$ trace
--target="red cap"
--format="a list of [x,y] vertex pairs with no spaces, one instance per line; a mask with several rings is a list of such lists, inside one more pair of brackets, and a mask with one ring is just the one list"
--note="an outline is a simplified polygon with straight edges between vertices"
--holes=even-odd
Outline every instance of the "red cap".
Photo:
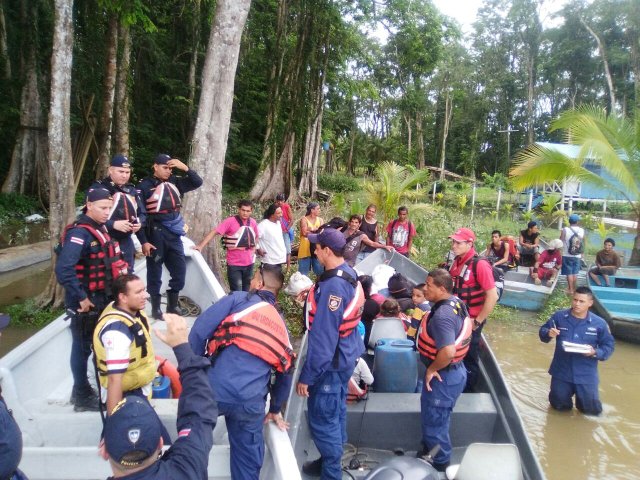
[[459,242],[475,242],[476,237],[473,231],[467,228],[460,228],[453,234],[448,237],[449,238]]

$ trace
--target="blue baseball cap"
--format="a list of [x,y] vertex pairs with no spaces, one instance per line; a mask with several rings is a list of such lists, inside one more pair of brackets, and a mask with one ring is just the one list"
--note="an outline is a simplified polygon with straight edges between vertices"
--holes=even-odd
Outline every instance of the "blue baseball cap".
[[335,229],[331,228],[324,228],[321,233],[315,234],[308,234],[307,239],[312,243],[319,243],[324,247],[328,247],[334,250],[342,250],[346,244],[346,240],[343,233]]
[[103,188],[92,188],[87,191],[86,202],[95,202],[101,200],[108,199],[112,199],[111,193],[107,190]]
[[171,156],[163,153],[164,154],[161,154],[157,155],[154,161],[155,164],[168,164],[169,160],[171,160]]
[[574,213],[570,215],[568,219],[569,221],[569,223],[576,223],[580,221],[580,216],[577,214]]
[[129,395],[116,405],[112,413],[106,419],[104,429],[104,440],[106,450],[113,461],[125,467],[137,467],[157,451],[162,434],[162,423],[156,412],[146,399],[135,395]]
[[124,155],[117,155],[112,158],[110,166],[117,167],[130,168],[131,164],[128,158]]

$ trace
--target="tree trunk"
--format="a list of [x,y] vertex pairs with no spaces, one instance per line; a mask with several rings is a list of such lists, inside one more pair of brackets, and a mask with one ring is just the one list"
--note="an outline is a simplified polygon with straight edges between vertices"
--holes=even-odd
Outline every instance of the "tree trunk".
[[412,135],[412,131],[411,118],[409,114],[403,114],[403,119],[404,119],[407,130],[407,155],[410,156],[412,149],[412,141],[413,143]]
[[[55,13],[51,68],[51,76],[50,107],[48,123],[48,150],[50,169],[50,211],[49,224],[51,249],[55,246],[65,225],[72,221],[75,215],[74,201],[75,191],[74,186],[70,126],[70,101],[73,46],[73,0],[55,0]],[[53,270],[48,286],[39,298],[39,305],[60,305],[63,301],[63,290],[56,280]],[[55,267],[55,255],[52,255],[52,267]]]
[[107,38],[106,55],[101,112],[98,124],[97,134],[98,154],[98,159],[96,171],[96,179],[100,179],[106,176],[110,162],[115,89],[117,70],[118,23],[119,23],[116,13],[110,14]]
[[[295,133],[292,129],[289,129],[281,152],[277,162],[268,164],[262,175],[257,178],[251,193],[252,198],[256,198],[257,201],[264,201],[273,200],[278,193],[287,192],[291,195],[292,188],[291,181],[291,167],[293,163],[294,150],[296,142]],[[254,192],[260,192],[258,198],[254,197]]]
[[423,116],[422,112],[419,108],[416,112],[415,120],[416,126],[417,155],[417,167],[422,170],[425,166],[425,151],[424,144],[423,121]]
[[602,41],[595,31],[591,29],[587,23],[581,18],[580,20],[583,25],[595,39],[601,56],[602,57],[605,75],[610,93],[611,113],[616,113],[616,101],[615,94],[612,77],[610,71],[606,53],[605,47]]
[[[200,45],[201,0],[193,0],[193,15],[191,24],[192,42],[192,51],[189,65],[188,86],[189,95],[188,96],[188,118],[191,119],[195,104],[196,90],[196,78]],[[193,127],[193,125],[190,125],[190,132]]]
[[[218,0],[214,20],[209,40],[202,78],[202,89],[192,146],[191,167],[200,174],[204,181],[203,186],[193,192],[186,198],[183,213],[186,221],[190,226],[190,235],[197,240],[202,239],[221,219],[222,177],[229,130],[234,88],[234,82],[243,30],[252,0]],[[221,270],[218,255],[218,248],[209,248],[206,254],[219,279]]]
[[535,78],[536,74],[535,63],[535,59],[531,51],[529,53],[527,61],[528,83],[527,113],[527,118],[528,144],[531,144],[535,141],[534,114]]
[[1,75],[5,80],[10,80],[12,76],[12,70],[10,58],[8,50],[6,24],[3,6],[3,2],[0,1],[0,43]]
[[349,151],[346,163],[346,170],[348,174],[355,175],[355,171],[353,159],[354,148],[357,129],[357,125],[354,123],[351,130],[350,137],[350,144]]
[[129,155],[130,147],[129,138],[129,108],[130,88],[129,84],[130,74],[130,62],[132,41],[131,36],[130,27],[125,21],[120,21],[119,26],[118,35],[120,47],[116,85],[116,94],[115,98],[116,106],[114,114],[114,119],[115,153],[120,154]]
[[444,179],[445,166],[446,150],[446,143],[448,135],[448,131],[450,126],[452,115],[452,101],[451,101],[449,89],[447,88],[445,100],[445,115],[443,125],[443,130],[441,151],[440,166],[440,181],[442,182]]
[[321,87],[316,90],[316,97],[314,101],[315,111],[315,115],[310,119],[306,130],[301,172],[301,178],[298,186],[298,190],[301,194],[312,198],[317,189],[318,166],[321,149],[321,134],[323,111],[323,90],[324,82],[322,79]]

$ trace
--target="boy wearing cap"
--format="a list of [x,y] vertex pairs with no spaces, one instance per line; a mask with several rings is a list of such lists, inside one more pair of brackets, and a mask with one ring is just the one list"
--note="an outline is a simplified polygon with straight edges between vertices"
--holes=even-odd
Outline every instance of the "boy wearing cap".
[[162,480],[195,479],[207,478],[208,459],[213,443],[213,431],[218,413],[206,372],[211,364],[208,360],[193,353],[187,342],[187,326],[184,318],[166,313],[165,318],[167,326],[166,332],[156,330],[156,335],[166,344],[172,347],[177,359],[181,383],[183,387],[178,406],[177,421],[178,437],[166,453],[159,457],[163,445],[162,436],[162,424],[156,412],[146,399],[136,395],[127,396],[116,406],[106,419],[104,430],[104,440],[99,448],[102,457],[109,461],[115,477],[132,476],[139,480],[146,479]]
[[529,257],[533,256],[536,262],[539,256],[539,228],[537,222],[531,220],[528,224],[526,229],[520,231],[519,244],[518,248],[521,254]]
[[572,295],[576,292],[577,276],[581,268],[582,253],[575,253],[575,250],[570,249],[570,244],[575,234],[582,245],[582,249],[584,252],[585,230],[577,225],[580,220],[580,216],[574,213],[569,216],[569,226],[562,229],[560,238],[563,242],[563,252],[561,273],[567,277],[567,294]]
[[64,230],[55,268],[55,272],[58,282],[65,288],[65,306],[71,321],[72,345],[70,361],[74,382],[71,398],[75,411],[98,411],[98,398],[88,382],[87,373],[87,361],[90,355],[93,331],[100,313],[110,300],[113,277],[111,263],[122,262],[122,268],[126,270],[126,265],[122,260],[117,242],[111,252],[107,246],[111,241],[104,224],[109,217],[112,205],[110,192],[104,188],[88,189],[86,200],[85,212],[78,217],[75,223]]
[[[146,227],[138,232],[144,254],[147,258],[147,290],[150,295],[152,307],[152,317],[161,321],[162,313],[160,306],[160,290],[162,283],[162,265],[166,265],[171,277],[168,285],[167,296],[167,313],[181,313],[178,305],[179,291],[183,289],[185,282],[186,264],[181,236],[185,235],[185,222],[180,212],[182,195],[200,187],[204,181],[199,175],[182,162],[165,154],[160,154],[154,160],[153,175],[142,180],[138,186],[142,198],[145,202],[147,217]],[[173,167],[186,173],[185,177],[178,177],[172,174]]]
[[117,155],[112,158],[108,171],[109,175],[103,179],[93,183],[90,188],[106,188],[111,194],[113,202],[109,217],[106,223],[107,230],[111,236],[119,242],[122,253],[129,266],[129,273],[133,273],[135,258],[135,248],[132,235],[137,234],[146,222],[146,213],[143,202],[135,186],[129,182],[131,174],[131,164],[125,155]]
[[533,267],[531,275],[536,285],[541,285],[542,281],[547,281],[547,286],[551,286],[557,275],[562,265],[562,252],[563,242],[557,238],[548,243],[549,248],[542,252]]
[[[26,476],[18,469],[22,454],[22,434],[20,429],[2,395],[2,390],[0,386],[0,478],[5,479],[26,480]],[[8,325],[10,320],[9,315],[0,313],[0,337],[3,329]]]
[[461,228],[448,237],[451,241],[451,249],[455,256],[454,260],[449,270],[454,282],[454,292],[466,305],[473,322],[473,331],[469,351],[463,360],[468,373],[465,391],[473,391],[479,375],[479,346],[482,330],[498,299],[492,267],[486,259],[477,258],[477,254],[474,248],[476,237],[474,232],[467,228]]
[[310,475],[320,475],[324,479],[342,479],[341,460],[343,452],[343,445],[346,441],[346,399],[348,384],[356,364],[356,360],[364,351],[364,344],[357,330],[364,302],[364,293],[357,279],[357,272],[344,261],[342,252],[345,246],[345,238],[341,232],[332,228],[325,228],[320,234],[308,234],[308,240],[315,245],[315,251],[318,259],[325,269],[315,285],[310,291],[306,303],[308,342],[307,356],[301,371],[296,390],[299,396],[308,397],[308,421],[313,440],[320,453],[320,458],[303,464],[303,473]]

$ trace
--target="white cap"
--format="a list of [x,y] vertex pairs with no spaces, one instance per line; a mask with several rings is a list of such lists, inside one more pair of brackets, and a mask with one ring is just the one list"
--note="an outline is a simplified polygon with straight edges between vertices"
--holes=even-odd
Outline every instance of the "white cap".
[[284,290],[285,293],[294,297],[298,295],[303,291],[309,289],[313,284],[311,279],[305,275],[299,272],[295,272],[290,278],[287,286]]

